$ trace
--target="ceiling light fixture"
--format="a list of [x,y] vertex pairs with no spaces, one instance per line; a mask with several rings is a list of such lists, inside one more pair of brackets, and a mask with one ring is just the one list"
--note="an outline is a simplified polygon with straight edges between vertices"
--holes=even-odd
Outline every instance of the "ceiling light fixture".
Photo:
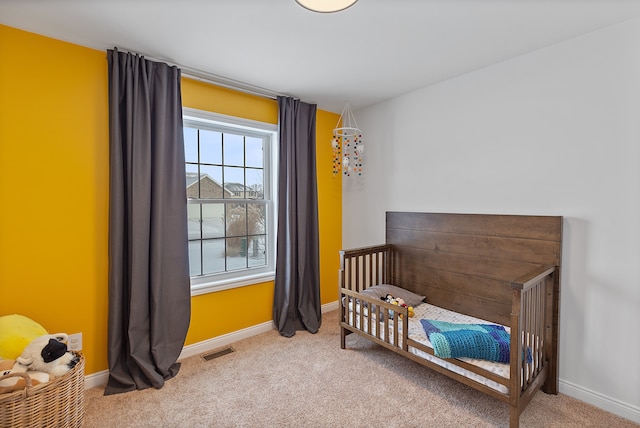
[[358,0],[296,0],[297,3],[303,7],[314,12],[327,13],[337,12],[346,9],[354,4]]

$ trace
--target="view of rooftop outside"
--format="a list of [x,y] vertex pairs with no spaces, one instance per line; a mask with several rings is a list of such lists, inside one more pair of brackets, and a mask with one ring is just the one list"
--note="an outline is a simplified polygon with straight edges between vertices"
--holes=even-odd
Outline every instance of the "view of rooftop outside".
[[263,266],[267,264],[266,251],[267,239],[266,230],[267,211],[264,196],[264,176],[263,139],[240,134],[185,127],[184,131],[185,147],[190,269],[191,276],[199,276]]

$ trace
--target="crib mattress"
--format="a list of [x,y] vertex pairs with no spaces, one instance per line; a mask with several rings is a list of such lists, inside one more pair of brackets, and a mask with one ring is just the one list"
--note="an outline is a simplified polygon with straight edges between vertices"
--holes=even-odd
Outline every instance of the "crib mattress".
[[[433,348],[421,324],[419,319],[429,319],[457,323],[495,324],[487,321],[452,311],[426,303],[422,303],[414,308],[415,315],[409,319],[409,338],[428,347]],[[409,346],[409,351],[422,359],[430,361],[450,371],[454,372],[502,393],[509,393],[506,386],[456,365],[446,360]],[[457,358],[460,360],[484,369],[506,379],[510,378],[510,368],[509,364],[500,363],[484,360],[469,358]],[[372,326],[375,332],[376,324],[381,328],[381,334],[384,334],[384,327],[382,323],[377,323]],[[392,321],[390,320],[389,334],[393,335]],[[359,324],[359,317],[356,317],[356,324]],[[368,318],[364,318],[366,324]],[[506,331],[510,329],[505,326]]]

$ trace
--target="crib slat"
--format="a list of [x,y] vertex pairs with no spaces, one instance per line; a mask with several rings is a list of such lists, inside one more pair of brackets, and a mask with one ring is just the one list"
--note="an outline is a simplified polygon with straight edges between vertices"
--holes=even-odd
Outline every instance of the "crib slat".
[[[348,312],[347,316],[349,317],[349,324],[354,325],[355,325],[355,316],[356,310],[351,310],[353,311]],[[347,302],[346,300],[347,308],[355,308],[355,303],[354,299],[350,296],[347,296]]]
[[384,318],[384,340],[385,342],[389,342],[389,312],[385,307],[383,312],[384,314],[383,320]]
[[523,354],[519,357],[523,359],[522,363],[523,389],[524,390],[529,381],[528,364],[526,364],[525,356],[528,343],[529,319],[529,307],[530,309],[529,297],[530,293],[526,291],[523,294],[523,323],[522,327],[523,335]]
[[[356,321],[357,311],[354,309],[356,309],[357,301],[356,299],[352,297],[351,299],[353,311],[352,309],[352,325],[356,326]],[[362,319],[360,319],[360,322],[362,322]]]
[[[530,294],[530,309],[529,307],[531,321],[529,336],[529,344],[532,354],[532,358],[535,358],[535,354],[536,350],[535,346],[536,332],[537,327],[536,320],[536,315],[535,311],[537,307],[536,295],[537,293],[538,284],[532,288]],[[529,366],[529,380],[528,384],[531,384],[537,370],[537,365],[535,359]]]
[[[533,303],[533,298],[532,288],[526,293],[527,297],[527,318],[526,333],[527,341],[526,345],[530,350],[532,345],[533,323],[533,315],[532,311]],[[527,386],[531,383],[532,378],[532,374],[533,364],[526,364],[526,351],[524,356],[525,360],[524,364],[527,370]]]
[[372,284],[372,285],[379,284],[379,280],[378,265],[379,264],[378,259],[380,253],[379,253],[372,254],[371,259]]
[[540,345],[539,352],[540,370],[544,369],[546,365],[545,357],[547,344],[546,337],[546,333],[547,329],[546,325],[547,319],[547,314],[546,289],[547,285],[550,284],[550,280],[548,279],[541,284],[540,291],[540,305],[541,309],[540,314],[540,319],[539,323],[540,327],[540,333],[539,337]]
[[544,322],[545,318],[544,311],[545,310],[544,297],[545,281],[541,281],[537,289],[537,333],[536,331],[537,344],[536,348],[537,354],[537,374],[542,370],[544,363],[543,352],[542,352],[544,341],[543,343],[544,331]]
[[[532,355],[534,351],[533,344],[535,338],[534,333],[535,335],[535,291],[537,286],[534,286],[528,293],[529,304],[528,305],[529,320],[528,331],[528,342],[527,346],[531,349]],[[528,376],[527,385],[531,385],[535,371],[535,362],[530,363],[532,364],[527,364],[528,372]]]
[[367,288],[373,285],[375,280],[373,274],[372,268],[373,260],[375,254],[367,254],[364,261],[365,267],[364,267],[366,274],[367,277],[366,282],[366,286]]
[[393,328],[393,338],[394,344],[397,348],[398,347],[399,339],[399,327],[398,329],[401,320],[399,318],[399,314],[395,313],[394,317]]
[[[528,294],[525,290],[522,294],[522,310],[521,333],[520,334],[523,347],[523,351],[526,350],[527,342],[526,338],[527,332],[527,319],[528,309],[527,298]],[[527,366],[522,355],[518,357],[522,359],[521,366],[522,388],[524,390],[526,386],[527,380]]]
[[534,348],[535,348],[533,356],[534,356],[535,372],[536,376],[540,370],[540,357],[539,353],[540,349],[540,339],[541,335],[540,324],[540,313],[542,308],[540,296],[541,284],[539,283],[535,289],[535,308],[534,312],[535,320],[535,325]]

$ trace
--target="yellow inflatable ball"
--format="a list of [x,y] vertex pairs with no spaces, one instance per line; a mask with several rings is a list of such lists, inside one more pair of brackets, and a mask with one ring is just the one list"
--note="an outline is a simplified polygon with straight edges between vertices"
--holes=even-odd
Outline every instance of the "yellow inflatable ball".
[[27,317],[20,315],[14,314],[0,317],[0,359],[7,359],[14,360],[21,355],[25,347],[34,339],[49,333],[40,324]]

